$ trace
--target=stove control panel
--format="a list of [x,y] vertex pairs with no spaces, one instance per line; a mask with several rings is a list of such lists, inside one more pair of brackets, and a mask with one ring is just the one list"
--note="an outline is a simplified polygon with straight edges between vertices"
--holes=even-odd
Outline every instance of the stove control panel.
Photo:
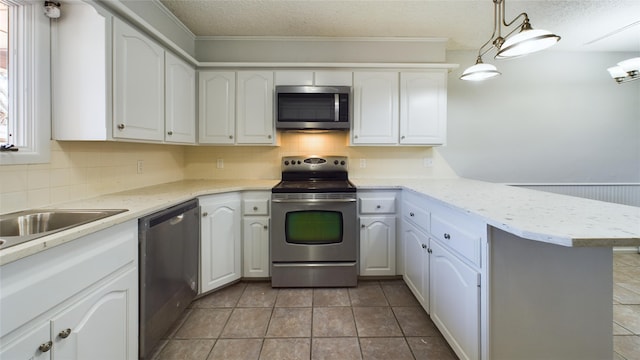
[[347,171],[348,167],[348,158],[345,156],[288,156],[282,158],[281,167],[283,172],[294,171]]

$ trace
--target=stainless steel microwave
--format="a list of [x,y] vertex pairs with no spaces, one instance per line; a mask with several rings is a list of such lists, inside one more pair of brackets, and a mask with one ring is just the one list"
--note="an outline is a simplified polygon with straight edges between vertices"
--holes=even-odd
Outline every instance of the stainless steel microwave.
[[350,106],[350,100],[351,88],[347,86],[276,86],[275,107],[276,128],[280,129],[301,130],[348,130],[350,126],[351,111]]

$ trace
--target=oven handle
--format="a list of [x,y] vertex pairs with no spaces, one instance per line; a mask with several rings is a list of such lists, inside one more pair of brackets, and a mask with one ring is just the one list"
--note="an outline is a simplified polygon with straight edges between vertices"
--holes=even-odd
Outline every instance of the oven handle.
[[351,199],[272,199],[273,204],[274,203],[341,203],[356,202],[355,198]]

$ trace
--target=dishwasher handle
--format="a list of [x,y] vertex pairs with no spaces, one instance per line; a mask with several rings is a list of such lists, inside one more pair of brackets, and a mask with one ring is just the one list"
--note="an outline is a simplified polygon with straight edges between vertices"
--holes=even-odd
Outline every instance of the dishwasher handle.
[[184,214],[193,209],[198,209],[198,201],[190,201],[189,202],[174,206],[166,210],[152,215],[143,220],[148,224],[148,228],[152,228],[162,223],[169,221],[169,225],[175,225],[181,222],[184,218]]

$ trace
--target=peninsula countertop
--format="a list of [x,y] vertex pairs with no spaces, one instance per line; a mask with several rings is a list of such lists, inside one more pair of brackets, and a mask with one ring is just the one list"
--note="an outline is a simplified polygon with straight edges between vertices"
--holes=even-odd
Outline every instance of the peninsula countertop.
[[[565,246],[640,246],[640,207],[627,206],[479,181],[457,178],[446,179],[350,179],[359,190],[388,189],[408,189],[419,193],[446,206],[465,212],[481,219],[489,225],[503,230],[523,238]],[[0,265],[5,264],[103,229],[150,214],[195,197],[227,192],[256,190],[269,191],[279,180],[235,180],[188,180],[140,188],[51,206],[47,208],[87,209],[129,209],[126,212],[11,247],[0,251]]]

